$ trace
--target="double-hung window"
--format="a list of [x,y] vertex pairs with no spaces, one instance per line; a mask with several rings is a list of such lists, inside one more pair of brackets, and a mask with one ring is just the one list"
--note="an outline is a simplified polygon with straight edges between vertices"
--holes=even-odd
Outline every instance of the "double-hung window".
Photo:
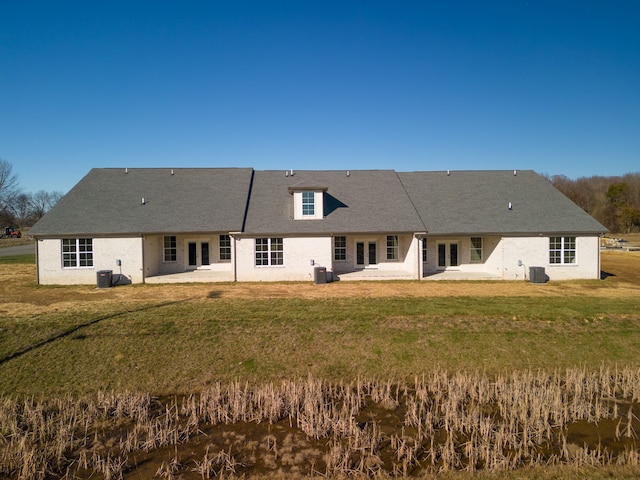
[[62,239],[62,251],[63,267],[67,268],[88,267],[93,267],[93,255],[92,238],[71,238],[71,239]]
[[315,193],[312,191],[302,191],[302,213],[303,217],[311,217],[315,216]]
[[428,260],[428,242],[427,238],[423,238],[422,241],[422,262],[427,264]]
[[284,265],[284,253],[283,238],[255,238],[255,266],[279,266]]
[[470,237],[470,259],[471,263],[481,263],[483,260],[483,237]]
[[165,236],[163,240],[163,256],[164,262],[176,262],[177,258],[177,247],[176,236]]
[[562,237],[558,236],[556,237],[550,237],[549,258],[549,264],[576,264],[576,237]]
[[231,242],[230,235],[223,234],[219,236],[219,253],[220,261],[231,261]]
[[345,261],[347,253],[346,236],[335,236],[334,239],[334,261]]
[[397,235],[388,235],[387,238],[387,260],[398,260],[399,256],[399,244]]

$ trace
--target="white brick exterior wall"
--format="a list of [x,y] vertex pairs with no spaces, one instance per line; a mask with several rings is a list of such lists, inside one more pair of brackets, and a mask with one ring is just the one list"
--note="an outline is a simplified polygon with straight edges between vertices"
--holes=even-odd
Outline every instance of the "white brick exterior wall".
[[[220,236],[215,234],[210,235],[176,235],[176,261],[165,261],[164,256],[164,235],[156,235],[146,236],[144,244],[145,270],[145,277],[165,274],[180,273],[190,268],[188,265],[188,244],[192,242],[196,243],[198,250],[203,242],[209,243],[209,256],[210,264],[197,267],[204,269],[215,271],[231,272],[233,265],[233,242],[232,245],[232,261],[220,261]],[[200,255],[200,251],[198,251],[198,259]]]
[[[552,280],[585,279],[600,279],[599,248],[600,244],[599,237],[595,236],[589,237],[576,237],[576,263],[564,265],[549,264],[549,237],[544,237],[529,237],[525,238],[509,237],[503,239],[503,252],[504,278],[508,280],[516,279],[529,278],[529,267],[544,267],[546,275]],[[522,266],[518,267],[518,260],[522,260]]]
[[[122,273],[131,283],[142,283],[142,237],[129,237],[125,238],[92,238],[93,258],[93,267],[62,268],[62,241],[58,239],[37,239],[38,271],[39,283],[45,285],[97,284],[97,272],[103,270],[112,270],[114,275]],[[121,266],[115,265],[118,258],[121,262]]]
[[[419,277],[419,240],[412,235],[398,235],[398,259],[394,260],[387,260],[387,234],[372,234],[370,235],[346,235],[347,258],[343,261],[334,261],[333,264],[334,271],[338,274],[350,272],[362,267],[356,265],[356,247],[358,243],[363,243],[365,248],[365,257],[367,257],[367,249],[369,243],[376,243],[377,263],[364,266],[368,269],[375,269],[381,272],[388,271],[404,271],[413,275],[417,280]],[[331,256],[333,257],[333,244]]]
[[599,237],[595,236],[587,237],[576,237],[576,263],[564,265],[549,264],[549,236],[523,237],[507,237],[485,236],[483,240],[484,263],[470,263],[470,237],[431,237],[427,238],[428,246],[428,261],[424,266],[425,273],[433,273],[438,270],[438,243],[457,243],[458,247],[459,266],[447,268],[464,272],[484,272],[506,280],[520,280],[529,279],[529,267],[544,267],[546,275],[552,280],[585,279],[600,279],[599,246]]
[[[37,239],[38,263],[38,279],[41,284],[96,284],[98,270],[112,270],[114,275],[122,274],[132,283],[143,283],[143,264],[145,269],[144,277],[162,274],[184,272],[187,268],[188,242],[209,242],[211,265],[201,268],[234,273],[236,281],[314,281],[314,267],[323,267],[337,275],[356,270],[356,246],[359,242],[376,244],[377,263],[366,267],[383,273],[402,271],[414,278],[420,278],[420,266],[426,275],[438,270],[438,243],[457,244],[459,265],[450,269],[462,272],[481,272],[506,280],[528,280],[530,267],[544,267],[549,280],[588,279],[600,279],[599,236],[576,237],[576,264],[559,265],[549,264],[549,236],[525,237],[483,236],[483,263],[470,263],[470,237],[427,237],[428,261],[421,266],[420,241],[413,235],[399,235],[399,260],[391,261],[386,260],[387,234],[371,235],[346,235],[347,261],[333,261],[334,246],[332,237],[283,237],[284,253],[284,266],[255,266],[255,237],[231,237],[232,261],[219,262],[219,235],[176,236],[176,262],[164,262],[163,236],[104,238],[93,238],[93,267],[62,268],[62,241],[58,239]],[[121,260],[121,266],[116,265],[116,260]]]
[[[327,271],[331,271],[331,264],[332,246],[331,237],[283,237],[284,251],[284,266],[255,266],[255,238],[247,237],[240,237],[235,239],[237,264],[237,281],[314,281],[314,268],[318,266],[327,268]],[[311,260],[315,261],[313,266]]]

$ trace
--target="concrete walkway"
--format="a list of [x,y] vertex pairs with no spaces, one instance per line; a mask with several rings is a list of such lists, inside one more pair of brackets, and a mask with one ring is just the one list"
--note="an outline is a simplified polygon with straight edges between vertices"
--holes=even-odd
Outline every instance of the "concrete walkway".
[[378,269],[365,269],[351,272],[336,274],[334,272],[333,276],[338,278],[339,281],[357,281],[380,280],[416,280],[416,276],[406,271],[376,270]]
[[457,280],[461,281],[472,280],[480,281],[485,280],[502,280],[502,277],[486,272],[473,272],[451,271],[444,271],[431,274],[427,274],[423,279],[432,281],[451,280]]
[[207,270],[194,270],[185,272],[170,274],[165,274],[146,277],[144,281],[149,284],[180,283],[199,283],[222,282],[233,282],[233,276],[231,272],[226,272]]

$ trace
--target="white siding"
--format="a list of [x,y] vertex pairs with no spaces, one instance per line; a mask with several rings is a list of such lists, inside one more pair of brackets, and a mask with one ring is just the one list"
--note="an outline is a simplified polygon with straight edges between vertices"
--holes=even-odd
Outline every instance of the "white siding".
[[[62,248],[60,239],[38,239],[37,243],[38,259],[38,276],[40,284],[48,285],[97,284],[97,272],[103,270],[111,270],[115,276],[121,274],[133,283],[142,283],[142,237],[128,237],[126,238],[92,238],[93,258],[93,267],[62,268]],[[116,260],[121,260],[121,266],[116,266]]]
[[314,197],[314,216],[304,216],[302,212],[302,199],[303,191],[293,191],[294,207],[294,219],[299,220],[317,220],[323,218],[323,191],[318,191],[312,192]]

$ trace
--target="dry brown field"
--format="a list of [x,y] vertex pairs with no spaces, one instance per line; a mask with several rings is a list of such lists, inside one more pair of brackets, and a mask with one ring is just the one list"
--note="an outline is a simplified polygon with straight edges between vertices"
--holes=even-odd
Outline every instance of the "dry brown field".
[[[148,394],[106,391],[94,396],[21,399],[0,398],[0,479],[102,479],[309,478],[368,478],[523,479],[640,478],[640,368],[603,366],[598,372],[577,368],[556,372],[533,370],[509,373],[507,364],[504,375],[473,374],[436,369],[415,380],[379,378],[327,382],[319,378],[290,379],[258,385],[243,382],[211,383],[193,395],[152,396]],[[524,282],[339,282],[323,285],[300,283],[141,285],[102,289],[91,286],[36,286],[34,265],[0,264],[0,313],[6,318],[14,312],[33,318],[56,312],[62,316],[83,313],[92,316],[106,309],[185,300],[206,302],[214,299],[306,299],[444,297],[499,297],[639,299],[640,295],[640,253],[615,250],[602,252],[603,280],[554,282],[541,285]]]
[[100,303],[119,304],[218,297],[223,298],[291,298],[320,299],[325,298],[428,297],[466,296],[475,297],[555,297],[588,296],[610,298],[640,296],[640,252],[610,250],[602,253],[601,267],[606,277],[601,281],[583,281],[551,282],[544,284],[531,284],[525,281],[511,282],[440,281],[358,282],[337,282],[321,285],[309,283],[243,283],[156,285],[96,289],[92,286],[75,286],[34,288],[35,278],[35,265],[0,265],[0,309],[7,311],[17,309],[25,314],[36,314],[53,309],[76,311],[93,306],[97,308]]

